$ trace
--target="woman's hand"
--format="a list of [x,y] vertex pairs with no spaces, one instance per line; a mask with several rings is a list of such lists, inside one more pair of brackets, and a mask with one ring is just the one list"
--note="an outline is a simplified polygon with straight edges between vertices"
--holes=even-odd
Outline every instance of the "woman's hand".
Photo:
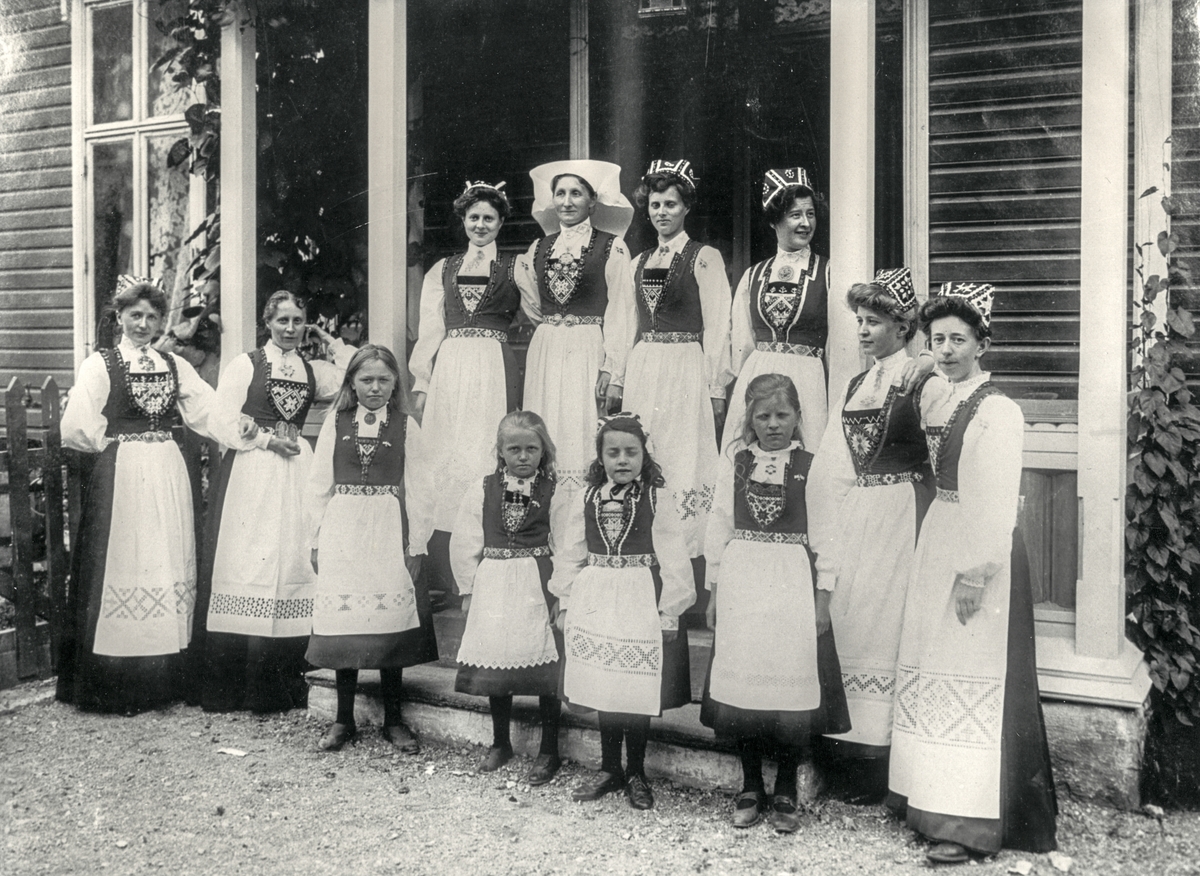
[[238,430],[240,439],[245,442],[250,442],[255,438],[259,430],[258,425],[255,420],[247,416],[242,415],[239,420]]
[[672,643],[679,637],[679,630],[663,630],[662,633],[664,644]]
[[419,425],[423,423],[423,418],[427,397],[427,392],[414,392],[412,396],[413,410],[413,417]]
[[919,381],[934,370],[935,362],[933,355],[919,355],[908,360],[901,371],[901,381],[899,387],[900,396],[909,394]]
[[405,567],[409,574],[410,578],[415,582],[420,572],[422,560],[422,555],[413,556],[406,554],[404,558]]
[[554,622],[556,629],[560,632],[565,632],[565,622],[567,613],[567,609],[559,609]]
[[471,594],[462,595],[461,607],[464,617],[468,614],[470,608],[472,596]]
[[816,590],[816,630],[818,636],[825,635],[831,628],[830,604],[832,591],[826,590]]
[[965,625],[982,607],[984,592],[985,587],[968,585],[960,574],[956,579],[951,595],[951,599],[955,606],[956,614],[960,624]]
[[318,565],[318,548],[312,548],[310,554],[310,561],[314,574],[319,574]]
[[714,423],[720,423],[724,415],[726,408],[726,404],[725,399],[719,398],[711,398],[711,402],[714,416]]
[[269,439],[268,449],[285,458],[299,455],[300,449],[298,442],[273,436]]
[[321,342],[327,346],[332,344],[335,340],[333,336],[328,332],[315,324],[310,324],[306,326],[307,332],[316,335]]
[[619,408],[622,397],[622,388],[611,383],[611,376],[609,372],[600,371],[596,385],[596,397],[601,416],[605,414],[615,406]]
[[715,630],[717,619],[717,609],[716,605],[717,589],[715,581],[711,586],[705,611],[705,615],[707,627],[711,630]]

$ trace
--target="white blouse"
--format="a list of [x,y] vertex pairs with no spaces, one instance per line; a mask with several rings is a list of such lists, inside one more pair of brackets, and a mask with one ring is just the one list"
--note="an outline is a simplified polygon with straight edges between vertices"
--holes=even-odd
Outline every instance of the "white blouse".
[[[704,354],[706,380],[711,398],[725,399],[727,384],[734,379],[730,361],[730,316],[731,296],[728,278],[722,256],[715,248],[705,245],[697,255],[694,272],[698,285],[703,324],[702,346]],[[644,269],[668,268],[675,255],[681,253],[690,238],[684,230],[665,244],[659,239],[659,245],[647,259]]]
[[[111,388],[108,371],[102,356],[97,352],[89,356],[82,364],[62,415],[61,431],[63,446],[91,454],[101,452],[115,439],[105,436],[108,422],[102,412],[107,402]],[[119,357],[129,364],[130,373],[163,373],[169,370],[165,356],[171,356],[175,362],[178,379],[178,408],[185,425],[208,439],[215,437],[209,430],[215,395],[211,386],[202,379],[187,361],[172,353],[163,354],[149,346],[139,349],[125,337],[115,349]],[[140,360],[144,352],[153,365],[147,369]]]
[[[272,434],[260,431],[250,440],[242,439],[239,430],[242,412],[253,377],[254,367],[249,354],[242,354],[233,359],[221,374],[216,391],[212,423],[213,435],[225,447],[241,451],[252,449],[267,449]],[[336,338],[329,348],[334,361],[314,360],[309,363],[313,370],[315,385],[315,401],[326,401],[333,398],[340,389],[348,363],[357,349]],[[306,380],[301,356],[294,350],[284,352],[272,339],[262,347],[274,377],[302,382]]]
[[[612,244],[605,267],[608,303],[603,318],[603,330],[605,357],[601,370],[609,373],[611,385],[623,386],[626,361],[637,333],[637,315],[632,273],[628,248],[621,237],[617,237]],[[522,300],[528,316],[536,325],[542,321],[535,265],[535,256],[539,241],[534,241],[524,255],[517,260],[514,273],[516,281],[522,292]],[[592,228],[590,220],[586,219],[576,225],[562,229],[549,254],[549,259],[554,260],[566,252],[577,258],[591,238]]]

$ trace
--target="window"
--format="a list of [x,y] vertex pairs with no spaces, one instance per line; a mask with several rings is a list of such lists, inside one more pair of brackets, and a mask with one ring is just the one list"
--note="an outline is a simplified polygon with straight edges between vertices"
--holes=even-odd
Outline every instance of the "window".
[[172,146],[189,132],[183,113],[196,99],[190,90],[180,90],[154,62],[172,45],[171,38],[156,29],[150,0],[126,2],[94,2],[75,0],[77,57],[82,58],[81,106],[75,107],[84,180],[83,205],[77,204],[77,219],[83,227],[84,253],[77,320],[87,326],[86,347],[104,346],[111,340],[99,326],[119,273],[159,278],[174,309],[183,306],[189,290],[179,270],[189,259],[183,244],[205,212],[204,182],[192,179],[183,168],[167,166]]

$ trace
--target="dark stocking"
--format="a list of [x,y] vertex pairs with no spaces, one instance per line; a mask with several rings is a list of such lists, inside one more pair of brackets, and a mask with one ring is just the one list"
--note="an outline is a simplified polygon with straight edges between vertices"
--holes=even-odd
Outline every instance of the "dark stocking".
[[805,754],[804,749],[798,746],[780,745],[779,749],[777,774],[774,791],[775,795],[785,795],[795,799],[797,795],[797,773],[799,765]]
[[621,715],[615,713],[599,712],[598,717],[601,745],[602,758],[601,767],[602,771],[618,775],[622,774],[621,761],[621,748],[624,729]]
[[650,717],[643,715],[628,715],[626,719],[625,737],[628,775],[644,776],[644,763],[650,724]]
[[742,792],[752,792],[765,793],[765,787],[763,777],[763,749],[761,737],[742,737],[737,744],[744,775]]
[[401,712],[402,692],[402,668],[384,668],[380,670],[381,684],[381,692],[384,708],[384,726],[390,727],[402,724]]
[[541,739],[539,754],[557,757],[559,753],[559,728],[561,705],[557,695],[544,695],[539,697],[539,709],[541,725]]
[[510,725],[513,700],[512,695],[501,695],[499,696],[489,696],[489,700],[493,729],[493,747],[511,750]]
[[355,724],[354,709],[354,704],[357,686],[358,674],[358,669],[338,669],[335,673],[336,681],[337,705],[336,724],[351,725]]

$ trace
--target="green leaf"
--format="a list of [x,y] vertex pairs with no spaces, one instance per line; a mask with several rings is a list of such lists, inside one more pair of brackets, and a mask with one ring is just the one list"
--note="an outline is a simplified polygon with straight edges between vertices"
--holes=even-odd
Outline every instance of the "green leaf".
[[[1143,456],[1143,461],[1157,477],[1162,478],[1166,471],[1166,460],[1160,453],[1153,451],[1148,451]],[[1161,446],[1161,442],[1162,434],[1156,436]]]
[[1166,321],[1169,328],[1186,338],[1192,337],[1195,333],[1195,326],[1191,313],[1183,308],[1179,307],[1168,311]]
[[[1182,452],[1182,440],[1174,429],[1163,429],[1156,432],[1154,440],[1170,457],[1176,457]],[[1163,470],[1153,469],[1161,477],[1165,469],[1165,459]],[[1148,465],[1152,452],[1146,454]],[[1153,455],[1159,459],[1158,454]]]
[[1163,231],[1158,234],[1157,243],[1161,253],[1164,257],[1168,256],[1178,248],[1178,237],[1174,231],[1170,232]]
[[1144,191],[1139,195],[1139,199],[1145,198],[1154,193],[1158,191],[1157,186],[1151,186]]

